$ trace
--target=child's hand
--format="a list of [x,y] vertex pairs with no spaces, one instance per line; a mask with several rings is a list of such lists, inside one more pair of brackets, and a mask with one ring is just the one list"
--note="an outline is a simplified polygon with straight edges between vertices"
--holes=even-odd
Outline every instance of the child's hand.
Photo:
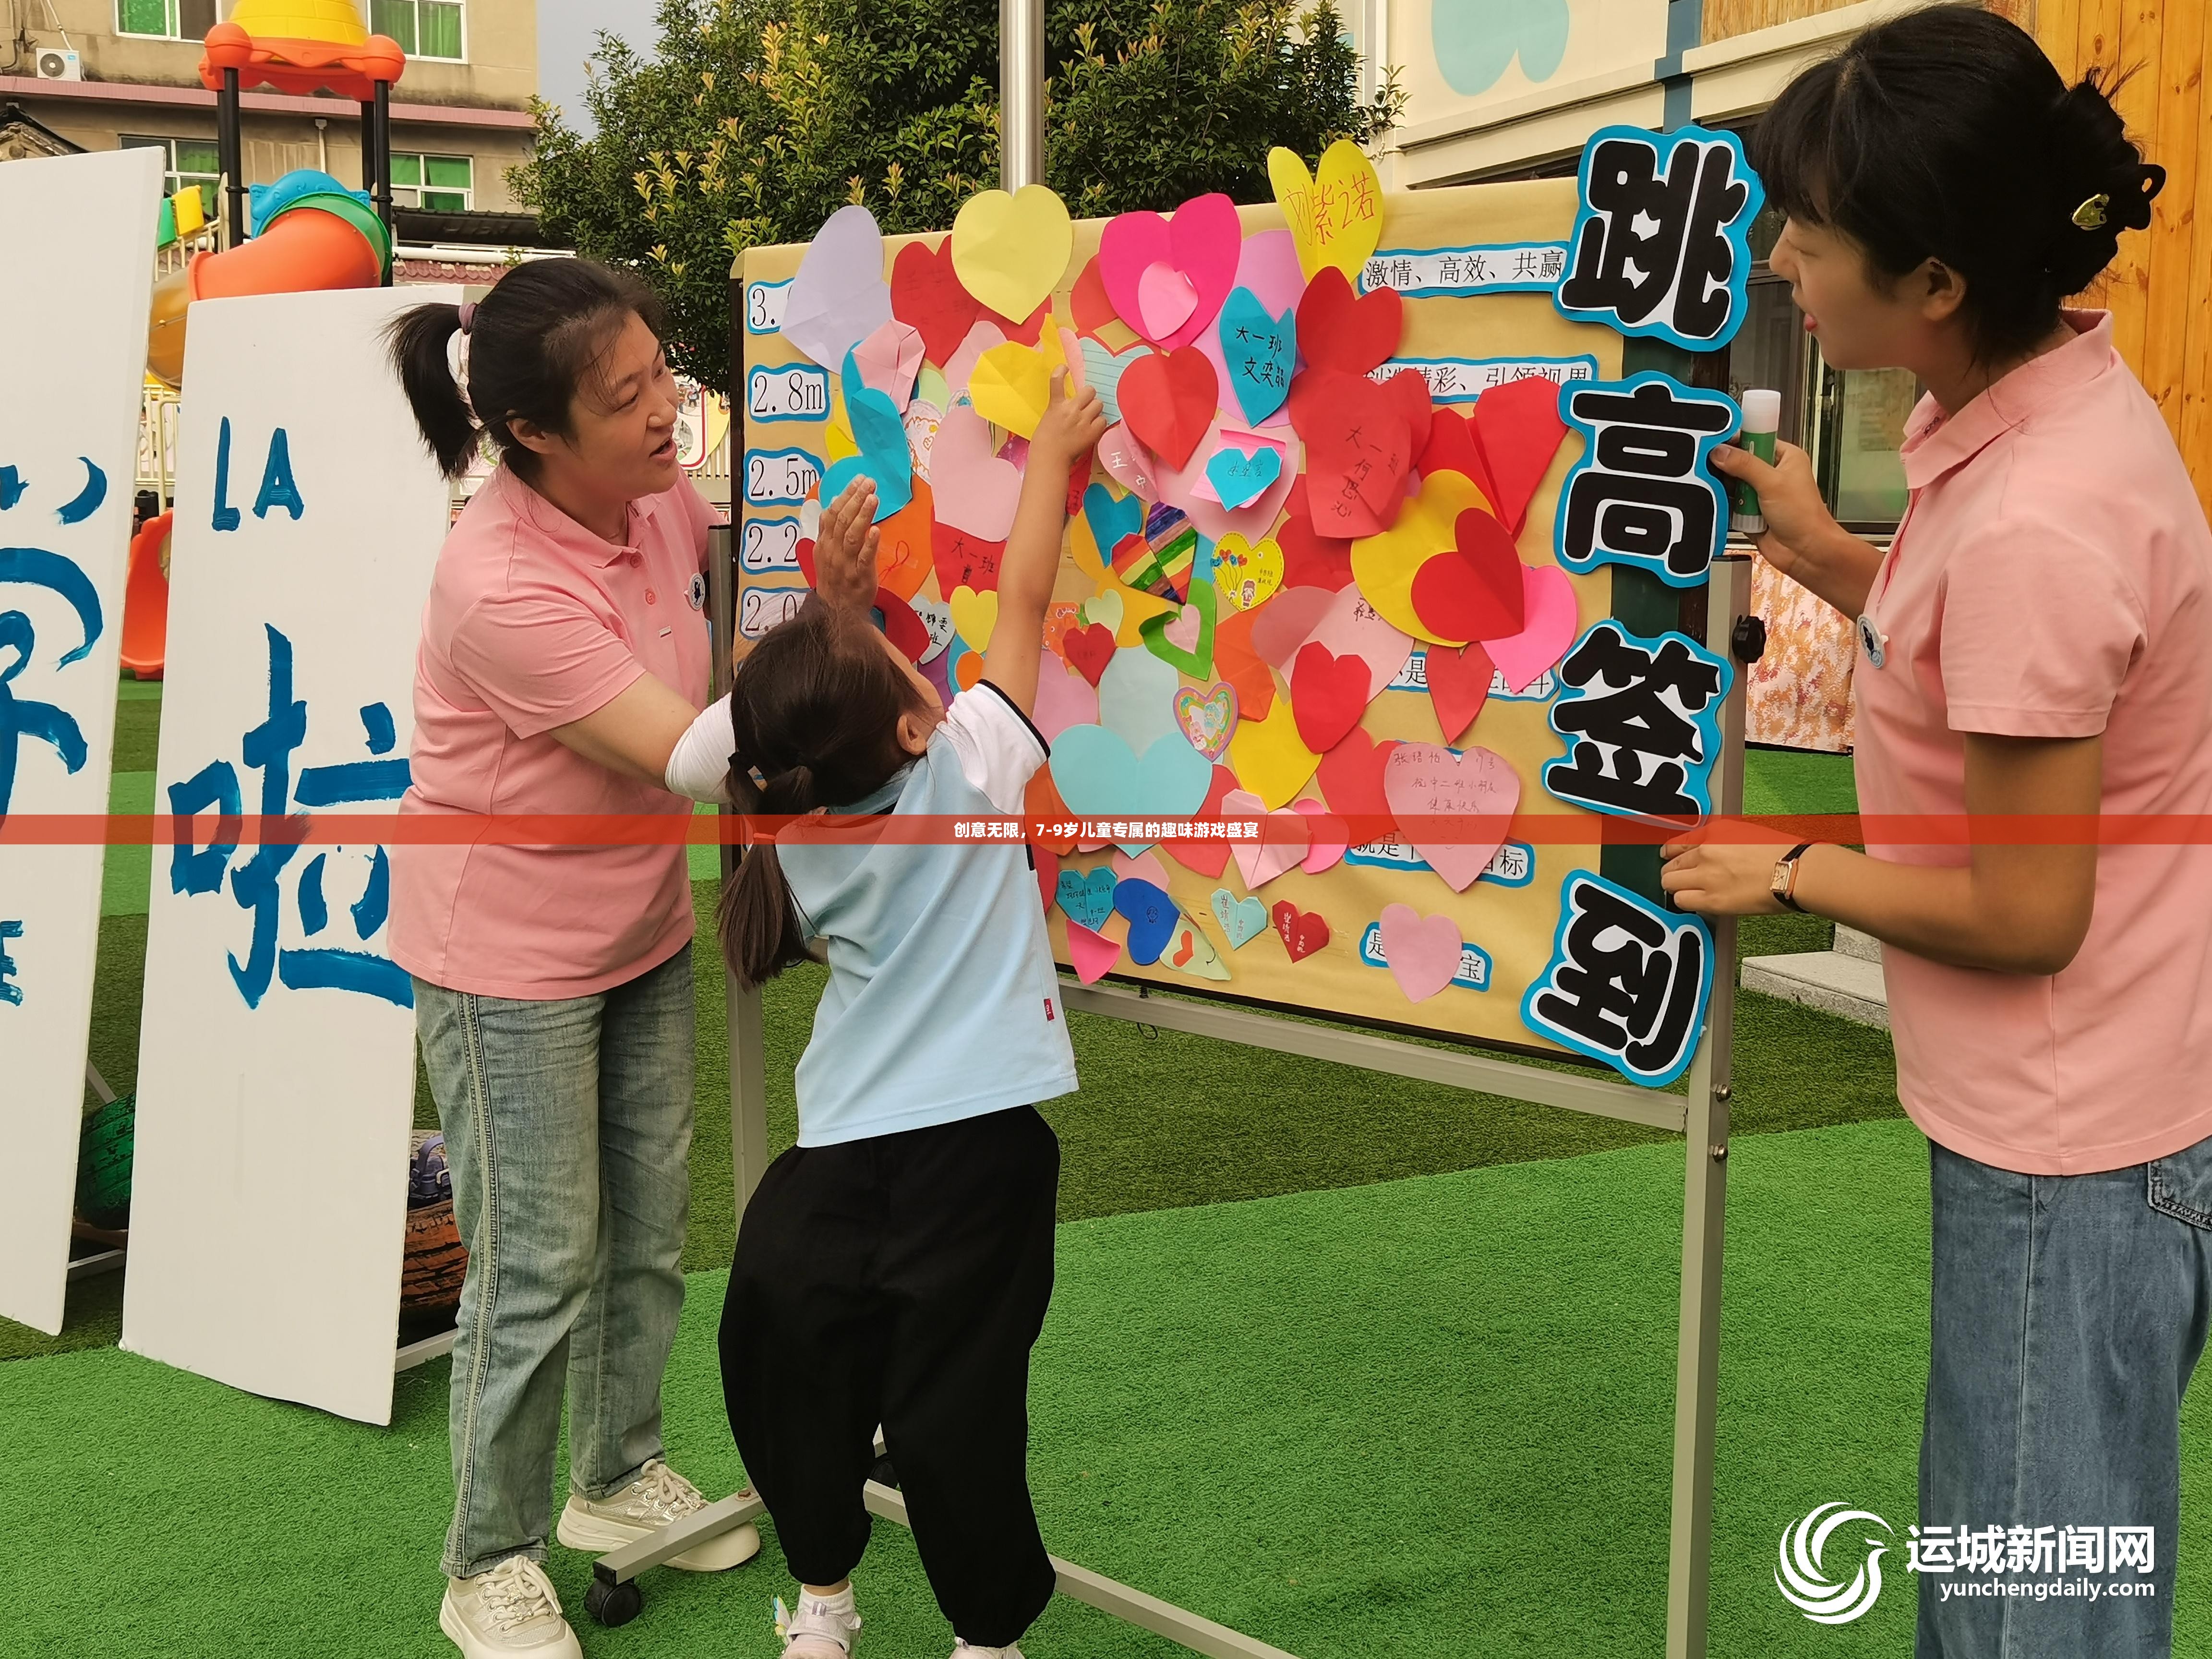
[[1030,456],[1063,471],[1093,449],[1109,427],[1103,405],[1096,389],[1085,386],[1069,397],[1066,389],[1067,371],[1063,367],[1052,373],[1047,408],[1030,441]]
[[865,610],[873,605],[878,588],[877,556],[880,532],[873,522],[878,500],[874,482],[864,477],[851,481],[835,501],[824,506],[818,522],[815,549],[816,592],[823,602],[835,609]]

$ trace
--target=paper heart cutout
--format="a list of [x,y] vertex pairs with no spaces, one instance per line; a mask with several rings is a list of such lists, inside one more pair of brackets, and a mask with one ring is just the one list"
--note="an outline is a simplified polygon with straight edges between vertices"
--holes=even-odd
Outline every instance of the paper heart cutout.
[[[1164,840],[1159,845],[1161,850],[1193,872],[1218,879],[1229,861],[1229,842],[1216,837]],[[1206,797],[1195,816],[1210,821],[1220,817],[1223,800],[1237,787],[1235,775],[1225,766],[1215,763]]]
[[1345,272],[1327,265],[1315,273],[1299,301],[1295,321],[1299,349],[1310,369],[1335,369],[1362,376],[1387,362],[1397,349],[1403,326],[1402,299],[1395,290],[1382,287],[1363,296],[1356,295]]
[[1395,407],[1405,420],[1413,455],[1418,456],[1427,442],[1433,418],[1434,408],[1427,379],[1417,370],[1406,368],[1377,383],[1395,399]]
[[1064,647],[1067,663],[1092,686],[1097,687],[1116,648],[1112,629],[1103,623],[1093,623],[1070,631],[1065,637]]
[[1146,881],[1165,891],[1168,885],[1167,872],[1157,854],[1151,851],[1131,854],[1119,850],[1109,854],[1109,865],[1117,881],[1133,879]]
[[1196,289],[1187,277],[1164,261],[1156,261],[1144,269],[1139,282],[1138,311],[1142,321],[1139,331],[1150,340],[1158,341],[1169,338],[1188,320],[1199,301]]
[[1200,351],[1186,347],[1165,353],[1152,353],[1127,366],[1120,381],[1119,401],[1123,421],[1132,434],[1165,466],[1179,469],[1188,461],[1212,423],[1219,392],[1212,363]]
[[1265,720],[1243,714],[1231,738],[1229,758],[1242,790],[1260,797],[1271,810],[1285,805],[1314,774],[1321,757],[1305,746],[1298,734],[1294,711],[1287,702],[1279,699]]
[[1351,539],[1321,536],[1314,528],[1308,504],[1305,477],[1297,478],[1285,500],[1287,516],[1273,533],[1285,555],[1285,586],[1315,587],[1337,592],[1352,582]]
[[1095,452],[1099,463],[1111,477],[1148,503],[1158,500],[1158,463],[1139,442],[1126,425],[1126,415],[1123,420],[1109,428]]
[[1479,397],[1470,419],[1496,493],[1493,501],[1498,518],[1516,538],[1525,525],[1528,509],[1565,434],[1567,425],[1559,412],[1562,390],[1547,377],[1531,376],[1489,389]]
[[1022,470],[994,453],[989,425],[970,407],[957,404],[941,422],[933,449],[933,482],[938,520],[988,542],[1004,543],[1011,528],[1021,488]]
[[929,640],[929,646],[916,665],[921,666],[932,661],[950,646],[956,635],[949,604],[916,593],[908,600],[908,605],[921,623]]
[[940,593],[948,594],[957,588],[965,586],[978,592],[996,591],[1006,545],[1005,540],[988,540],[938,520],[931,527],[931,556]]
[[883,634],[895,647],[917,665],[932,649],[932,639],[921,619],[908,605],[887,589],[878,588],[872,608],[879,617]]
[[978,318],[981,304],[963,287],[954,265],[949,238],[933,249],[918,241],[906,244],[894,258],[890,289],[892,314],[916,329],[921,338],[925,361],[944,367]]
[[902,599],[911,601],[933,571],[933,503],[929,486],[917,477],[911,483],[912,496],[906,506],[881,522],[878,553],[878,583]]
[[1370,700],[1370,667],[1357,655],[1337,656],[1320,641],[1310,641],[1299,649],[1291,669],[1290,693],[1302,743],[1318,756],[1334,747],[1361,719]]
[[1094,255],[1085,264],[1070,293],[1070,310],[1079,335],[1110,345],[1105,336],[1109,331],[1124,337],[1132,332],[1117,317],[1101,276],[1098,258]]
[[1455,744],[1472,726],[1487,698],[1495,667],[1485,647],[1473,641],[1462,648],[1431,645],[1426,648],[1425,664],[1426,684],[1443,738],[1447,744]]
[[920,333],[912,325],[893,317],[854,348],[851,355],[864,384],[885,396],[902,416],[902,424],[923,358],[924,349]]
[[1206,463],[1205,475],[1225,507],[1237,508],[1249,505],[1275,483],[1282,470],[1281,453],[1271,447],[1249,451],[1226,446],[1214,452]]
[[1098,724],[1099,707],[1095,685],[1081,673],[1059,665],[1056,660],[1048,659],[1041,663],[1038,686],[1032,714],[1034,723],[1048,744],[1071,726]]
[[1405,506],[1395,524],[1379,534],[1359,538],[1352,544],[1352,568],[1358,589],[1378,614],[1405,635],[1432,643],[1462,644],[1470,635],[1442,635],[1424,623],[1413,601],[1413,585],[1419,572],[1429,561],[1456,546],[1457,522],[1462,513],[1488,508],[1474,481],[1456,472],[1440,471],[1423,476],[1418,493]]
[[892,317],[891,296],[884,280],[882,234],[866,207],[848,204],[830,216],[808,246],[786,295],[781,335],[815,363],[835,369],[853,349]]
[[1079,614],[1085,624],[1101,623],[1118,633],[1126,609],[1125,589],[1115,588],[1096,594],[1080,604]]
[[1236,689],[1240,718],[1265,719],[1272,708],[1276,696],[1273,675],[1252,648],[1251,635],[1254,612],[1232,611],[1216,623],[1214,662],[1216,676]]
[[1455,521],[1455,546],[1422,562],[1414,572],[1408,595],[1413,613],[1431,638],[1455,642],[1514,635],[1525,625],[1524,586],[1515,544],[1503,526],[1486,510],[1472,508],[1459,514]]
[[1188,817],[1202,805],[1212,781],[1212,765],[1176,733],[1158,739],[1139,757],[1119,734],[1101,726],[1070,727],[1054,744],[1050,763],[1054,785],[1074,814],[1083,817],[1143,816]]
[[1122,950],[1119,942],[1071,921],[1066,929],[1071,961],[1080,982],[1088,985],[1101,978],[1117,962]]
[[1496,484],[1492,481],[1474,424],[1471,408],[1464,414],[1446,406],[1433,410],[1430,434],[1417,462],[1417,470],[1424,479],[1438,471],[1454,471],[1469,479],[1496,512],[1498,497]]
[[1043,911],[1048,917],[1056,900],[1058,868],[1058,854],[1052,848],[1032,841],[1030,847],[1033,867],[1037,881]]
[[1130,365],[1143,356],[1152,355],[1149,347],[1139,344],[1117,355],[1096,340],[1085,338],[1079,348],[1084,382],[1097,392],[1109,422],[1119,422],[1121,418],[1118,399],[1120,381]]
[[1319,874],[1337,864],[1349,849],[1349,828],[1343,818],[1330,814],[1322,802],[1303,796],[1292,803],[1294,811],[1309,817],[1311,842],[1300,866],[1308,874]]
[[964,398],[969,391],[973,373],[985,353],[1008,343],[1007,337],[995,321],[985,317],[976,321],[955,350],[950,362],[944,366],[943,375],[951,398]]
[[1219,981],[1227,981],[1231,976],[1208,939],[1186,915],[1182,915],[1161,958],[1176,970],[1198,977]]
[[1169,613],[1147,617],[1138,629],[1145,648],[1180,672],[1200,681],[1212,678],[1213,672],[1214,632],[1217,620],[1218,599],[1212,581],[1195,581],[1191,584],[1188,604]]
[[1220,596],[1234,610],[1249,611],[1255,609],[1274,596],[1283,581],[1284,566],[1282,550],[1273,538],[1262,539],[1255,546],[1240,535],[1232,533],[1220,538],[1214,548],[1214,581]]
[[1010,343],[988,349],[979,356],[968,380],[968,395],[975,412],[985,419],[1025,439],[1034,436],[1048,402],[1050,371],[1044,355],[1027,346]]
[[1211,898],[1212,908],[1232,950],[1238,948],[1267,930],[1270,923],[1266,902],[1250,895],[1239,899],[1226,888],[1216,889]]
[[1285,586],[1255,616],[1251,630],[1253,648],[1262,660],[1287,672],[1297,651],[1338,603],[1337,593],[1318,587]]
[[1363,377],[1336,370],[1308,369],[1293,380],[1288,401],[1292,425],[1305,445],[1307,501],[1316,532],[1340,538],[1375,536],[1395,520],[1415,447],[1413,444],[1401,396]]
[[1357,143],[1340,138],[1322,153],[1316,173],[1309,173],[1301,156],[1279,146],[1268,152],[1268,170],[1273,192],[1294,238],[1301,267],[1309,279],[1324,266],[1334,266],[1348,277],[1355,276],[1378,245],[1381,234],[1383,197],[1374,167]]
[[1230,684],[1218,684],[1203,693],[1188,687],[1179,688],[1174,701],[1178,724],[1194,748],[1216,761],[1225,751],[1237,720],[1236,691]]
[[1066,663],[1065,643],[1067,634],[1082,625],[1079,605],[1067,601],[1053,601],[1048,605],[1042,626],[1041,641],[1044,649]]
[[[1188,344],[1212,321],[1235,283],[1242,239],[1241,220],[1233,204],[1227,196],[1214,192],[1185,201],[1170,218],[1151,212],[1127,212],[1109,222],[1101,234],[1098,268],[1104,289],[1120,318],[1147,337],[1170,349]],[[1180,279],[1191,293],[1191,307],[1178,316],[1167,310],[1156,318],[1146,306],[1145,279],[1157,267]]]
[[980,593],[965,586],[954,590],[948,601],[956,631],[976,652],[986,651],[996,624],[999,609],[999,596],[995,591]]
[[1319,781],[1328,802],[1336,813],[1350,819],[1349,830],[1358,844],[1384,838],[1395,832],[1395,823],[1389,811],[1383,780],[1389,757],[1399,745],[1395,739],[1376,740],[1362,727],[1355,726],[1337,746],[1321,757],[1318,766]]
[[1520,779],[1509,761],[1488,749],[1474,745],[1459,753],[1434,744],[1399,743],[1383,769],[1384,792],[1391,811],[1409,843],[1455,891],[1463,891],[1480,877],[1508,836],[1521,793]]
[[1246,420],[1255,423],[1265,420],[1282,406],[1287,394],[1297,355],[1297,333],[1290,312],[1272,316],[1258,296],[1246,287],[1235,288],[1222,306],[1216,333],[1224,376]]
[[1073,231],[1067,210],[1059,197],[1045,185],[1030,184],[1012,196],[1001,190],[985,190],[970,198],[957,213],[950,240],[955,268],[963,286],[985,307],[1007,319],[1028,319],[1049,295],[1065,271],[1073,252]]
[[1114,913],[1114,898],[1117,878],[1114,870],[1102,866],[1085,873],[1066,869],[1057,875],[1055,898],[1068,920],[1095,932],[1103,929]]
[[1134,752],[1142,753],[1158,739],[1172,733],[1182,741],[1173,707],[1173,695],[1178,685],[1178,671],[1146,650],[1120,648],[1101,677],[1101,724],[1121,737]]
[[1331,935],[1325,919],[1317,912],[1302,912],[1288,899],[1277,901],[1271,912],[1273,924],[1293,963],[1327,946]]
[[1437,995],[1452,983],[1460,969],[1464,945],[1458,924],[1447,915],[1424,916],[1405,903],[1393,903],[1384,907],[1380,918],[1380,945],[1390,973],[1409,1000],[1418,1003]]
[[913,497],[913,470],[902,419],[887,396],[864,385],[850,350],[845,356],[842,389],[848,421],[860,453],[835,462],[822,477],[821,500],[832,502],[854,479],[865,477],[874,483],[878,500],[873,520],[880,524],[905,507]]
[[1335,595],[1331,605],[1311,631],[1309,639],[1324,645],[1336,657],[1355,656],[1370,666],[1370,702],[1396,678],[1411,656],[1413,641],[1380,614],[1356,586]]
[[1116,883],[1113,897],[1114,909],[1130,922],[1126,945],[1133,963],[1147,967],[1158,959],[1181,918],[1174,901],[1165,890],[1148,881],[1126,878]]
[[1578,611],[1575,591],[1565,572],[1554,565],[1523,567],[1525,627],[1520,633],[1506,638],[1481,641],[1510,690],[1519,693],[1559,661],[1575,641],[1578,629]]
[[1291,811],[1271,811],[1259,795],[1241,788],[1225,796],[1224,811],[1232,817],[1266,817],[1261,839],[1235,841],[1232,849],[1248,890],[1255,890],[1301,863],[1308,849],[1310,831],[1303,815]]
[[1128,537],[1144,534],[1146,502],[1134,495],[1117,498],[1105,484],[1090,483],[1084,492],[1082,514],[1103,562],[1110,563],[1115,550]]
[[[1267,535],[1297,478],[1302,450],[1292,432],[1280,427],[1245,432],[1241,427],[1226,426],[1218,415],[1189,461],[1179,469],[1161,465],[1158,476],[1161,501],[1184,512],[1200,535],[1217,541],[1224,534],[1237,533],[1250,540]],[[1206,477],[1205,465],[1224,441],[1248,449],[1262,444],[1279,447],[1283,453],[1282,471],[1261,495],[1240,508],[1224,507],[1212,483]]]

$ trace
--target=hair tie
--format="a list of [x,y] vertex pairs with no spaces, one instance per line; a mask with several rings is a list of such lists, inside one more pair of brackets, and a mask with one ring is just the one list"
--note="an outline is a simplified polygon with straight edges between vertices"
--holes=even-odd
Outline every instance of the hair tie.
[[459,330],[464,336],[471,332],[477,309],[477,302],[472,301],[461,302],[458,308]]

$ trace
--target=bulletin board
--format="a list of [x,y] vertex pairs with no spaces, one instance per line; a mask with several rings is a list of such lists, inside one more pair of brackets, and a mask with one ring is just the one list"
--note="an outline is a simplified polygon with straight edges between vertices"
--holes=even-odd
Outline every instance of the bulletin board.
[[[904,435],[913,499],[884,502],[879,610],[948,696],[974,675],[995,615],[988,534],[975,509],[1021,459],[1019,382],[1057,362],[1127,404],[1144,358],[1209,357],[1216,398],[1189,459],[1174,460],[1179,406],[1118,416],[1073,502],[1046,635],[1036,714],[1054,754],[1027,802],[1054,951],[1068,972],[1512,1048],[1605,1059],[1643,1085],[1671,1082],[1686,1063],[1696,1025],[1666,1065],[1636,1066],[1528,1013],[1567,939],[1571,889],[1595,894],[1604,816],[1552,786],[1573,750],[1563,658],[1599,691],[1618,563],[1644,564],[1674,586],[1702,584],[1727,514],[1685,540],[1694,559],[1670,572],[1603,529],[1562,527],[1563,503],[1608,416],[1657,399],[1686,447],[1680,489],[1718,499],[1718,485],[1687,475],[1738,421],[1733,404],[1654,374],[1624,378],[1624,332],[1670,331],[1577,319],[1565,277],[1585,243],[1587,291],[1601,288],[1587,178],[1384,194],[1350,145],[1338,146],[1314,175],[1278,151],[1276,203],[1231,208],[1223,198],[1058,229],[1046,208],[991,191],[947,234],[881,237],[862,208],[842,210],[809,245],[753,248],[741,260],[743,441],[738,480],[738,632],[757,638],[803,599],[818,503]],[[1328,403],[1346,402],[1352,425],[1373,399],[1336,379],[1315,398],[1322,368],[1419,391],[1403,495],[1374,504],[1346,481]],[[1489,634],[1463,609],[1421,600],[1427,561],[1455,552],[1486,574],[1522,567],[1513,629]],[[1740,218],[1758,207],[1731,138],[1689,131],[1686,179],[1715,151]],[[1270,439],[1280,453],[1271,486],[1235,507],[1206,459],[1232,448],[1224,488]],[[1184,836],[1194,805],[1208,815],[1270,815],[1261,842]],[[1212,761],[1203,800],[1188,757],[1174,756],[1175,789],[1156,788],[1155,743]],[[1696,240],[1660,316],[1696,313]],[[1271,413],[1245,396],[1277,356],[1290,396]],[[1718,739],[1709,714],[1678,722],[1709,763]],[[1708,981],[1711,945],[1697,922],[1648,916],[1636,926],[1700,935]],[[1717,706],[1729,667],[1673,635],[1696,655]],[[1624,137],[1666,175],[1668,145],[1649,133]],[[1036,307],[1020,325],[962,286]],[[1437,812],[1475,815],[1497,825],[1437,829]],[[1354,657],[1372,673],[1363,693],[1344,688]],[[1045,276],[1036,246],[1068,255]]]

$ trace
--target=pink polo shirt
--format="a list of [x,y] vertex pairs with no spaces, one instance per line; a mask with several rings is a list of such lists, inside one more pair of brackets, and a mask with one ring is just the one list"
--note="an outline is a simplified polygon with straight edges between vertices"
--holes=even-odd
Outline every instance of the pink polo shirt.
[[[1925,398],[1909,423],[1902,457],[1911,505],[1876,579],[1868,612],[1887,641],[1878,669],[1861,646],[1854,678],[1859,708],[1856,775],[1861,811],[1872,815],[1964,812],[1964,733],[2103,739],[2104,814],[2212,813],[2212,535],[2166,426],[2113,347],[2105,313],[2068,313],[2076,338],[2014,370],[1948,419]],[[2106,845],[2099,853],[2092,925],[2075,960],[2054,976],[2015,975],[1946,966],[1888,945],[1884,963],[1903,1106],[1931,1139],[1977,1160],[2023,1174],[2075,1174],[2115,1169],[2161,1157],[2212,1135],[2212,847]],[[1869,844],[1874,856],[1911,865],[1966,866],[1966,847]]]
[[[443,544],[425,610],[416,668],[411,786],[401,803],[401,814],[690,814],[693,803],[584,760],[550,732],[592,714],[648,672],[701,708],[709,684],[709,636],[703,606],[707,529],[716,519],[688,481],[630,504],[627,544],[616,547],[580,526],[501,466],[472,498]],[[684,846],[416,844],[393,849],[390,939],[393,960],[415,975],[451,989],[507,999],[547,1000],[595,994],[657,966],[689,944],[695,927]]]

